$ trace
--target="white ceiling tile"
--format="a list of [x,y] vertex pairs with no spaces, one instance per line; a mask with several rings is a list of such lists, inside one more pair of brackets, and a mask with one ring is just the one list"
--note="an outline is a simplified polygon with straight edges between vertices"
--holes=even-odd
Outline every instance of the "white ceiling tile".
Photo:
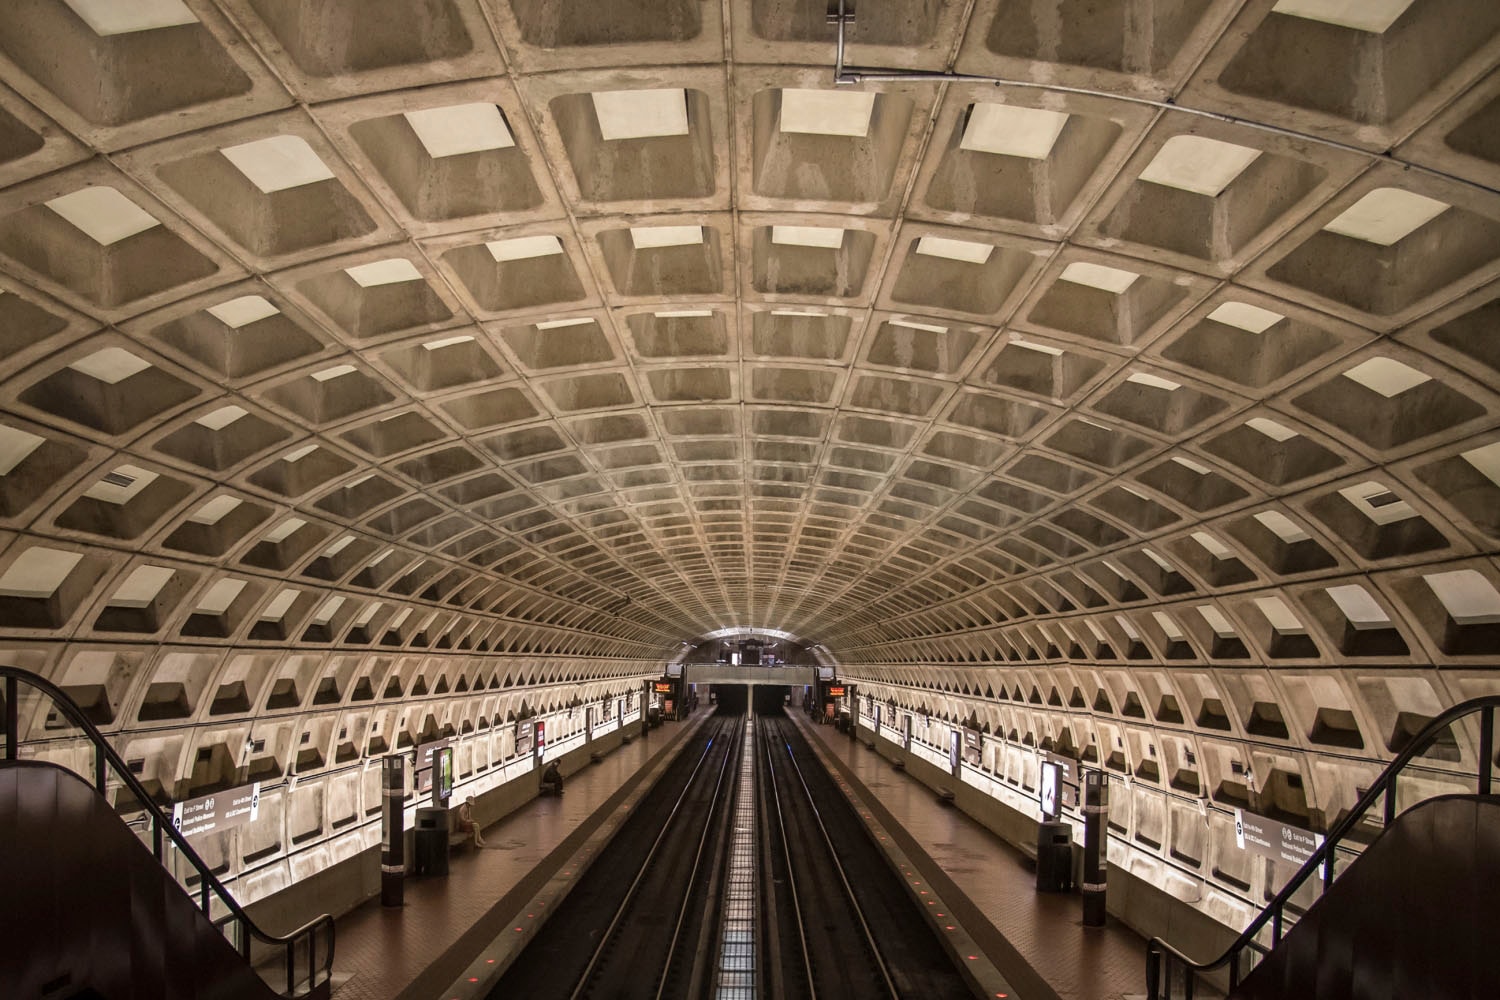
[[1283,442],[1299,436],[1298,432],[1276,421],[1262,417],[1256,417],[1246,420],[1246,426],[1277,442]]
[[685,90],[665,89],[608,91],[596,92],[591,95],[602,135],[606,141],[685,135],[689,133]]
[[194,422],[211,430],[221,430],[247,415],[247,410],[237,405],[226,405],[196,419]]
[[903,318],[896,318],[889,321],[890,325],[940,334],[948,333],[948,327],[934,324],[925,323]]
[[189,515],[188,520],[192,522],[211,526],[217,523],[240,506],[243,501],[236,497],[223,493],[204,504]]
[[841,228],[772,225],[772,244],[799,246],[815,248],[838,249],[842,247],[845,231]]
[[44,203],[54,212],[102,246],[109,246],[160,225],[158,220],[116,189],[105,186],[95,186],[82,189],[50,200]]
[[108,384],[115,384],[152,367],[150,363],[122,348],[112,347],[100,350],[70,363],[68,367],[101,382]]
[[45,442],[44,438],[19,429],[0,424],[0,476],[7,476],[23,461]]
[[559,238],[554,235],[538,235],[491,242],[485,244],[495,262],[503,262],[563,254],[563,248]]
[[780,127],[781,132],[856,137],[862,138],[868,135],[876,94],[872,92],[836,90],[782,89],[781,94],[781,108]]
[[458,155],[514,147],[515,141],[498,106],[490,103],[472,103],[404,112],[404,117],[431,158],[438,159]]
[[227,578],[216,581],[213,585],[199,600],[194,612],[214,616],[223,615],[238,597],[246,585],[246,581],[233,578]]
[[1103,265],[1082,261],[1076,261],[1069,264],[1060,275],[1062,280],[1091,287],[1115,294],[1121,294],[1128,290],[1139,277],[1136,273]]
[[236,298],[212,307],[205,311],[232,329],[239,329],[250,324],[279,314],[277,307],[260,295],[249,295]]
[[1235,558],[1234,552],[1224,543],[1209,533],[1202,531],[1197,531],[1190,536],[1215,558],[1222,560]]
[[421,345],[425,350],[434,351],[460,344],[473,342],[476,338],[472,335],[457,335],[433,341],[425,342]]
[[342,364],[314,372],[310,375],[315,381],[326,382],[354,372],[358,369],[352,364]]
[[686,226],[633,227],[629,230],[634,248],[638,250],[698,244],[703,243],[703,231],[701,226]]
[[919,238],[915,250],[917,254],[949,259],[965,263],[980,264],[987,262],[995,249],[992,244],[966,241],[934,236],[924,236]]
[[221,153],[248,179],[263,193],[268,194],[333,179],[333,173],[304,139],[293,135],[277,135],[221,149]]
[[1065,353],[1062,349],[1051,346],[1024,340],[1016,335],[1012,335],[1008,345],[1055,357],[1061,356]]
[[181,0],[63,0],[97,35],[102,37],[198,23],[198,19]]
[[305,520],[295,517],[286,519],[264,535],[262,540],[275,544],[279,543],[289,537],[306,524]]
[[1356,584],[1328,587],[1326,593],[1334,601],[1345,618],[1357,629],[1388,625],[1391,619],[1364,587]]
[[[1463,452],[1461,457],[1473,467],[1496,485],[1500,487],[1500,441],[1482,447]],[[0,427],[0,431],[6,430]]]
[[296,589],[287,588],[280,591],[277,595],[265,608],[260,617],[264,621],[278,621],[286,614],[301,592]]
[[406,257],[397,257],[346,268],[345,273],[362,287],[373,287],[382,285],[422,279],[422,275],[413,262]]
[[1382,34],[1411,6],[1414,0],[1279,0],[1272,9],[1278,13],[1314,20],[1371,33]]
[[122,608],[141,609],[148,608],[175,573],[171,568],[157,566],[139,566],[130,574],[110,598],[108,602],[110,606]]
[[1423,578],[1456,623],[1463,625],[1500,623],[1500,595],[1484,575],[1475,570],[1469,569],[1427,575]]
[[1150,163],[1140,175],[1140,180],[1215,198],[1261,154],[1259,150],[1193,135],[1178,135],[1167,140]]
[[1234,301],[1226,301],[1219,306],[1206,317],[1210,320],[1255,334],[1262,333],[1284,319],[1284,315],[1246,303]]
[[50,597],[72,572],[82,558],[82,553],[51,549],[43,546],[33,546],[22,553],[0,576],[0,596],[40,599]]
[[1430,381],[1431,377],[1395,359],[1384,357],[1374,357],[1344,372],[1344,376],[1387,398],[1392,398],[1415,387]]
[[1198,475],[1207,475],[1212,471],[1208,466],[1183,456],[1179,456],[1173,455],[1170,460],[1183,467],[1188,469]]
[[1182,387],[1180,383],[1146,372],[1134,372],[1127,377],[1128,382],[1168,391],[1173,391]]
[[976,103],[972,109],[959,146],[966,150],[1040,160],[1048,158],[1069,116],[1059,112],[990,103]]
[[1309,540],[1311,536],[1308,532],[1285,515],[1277,511],[1272,510],[1255,514],[1253,518],[1275,534],[1284,542],[1288,544]]
[[1327,231],[1383,246],[1392,246],[1451,207],[1445,203],[1416,193],[1394,188],[1378,188],[1369,192],[1324,227]]

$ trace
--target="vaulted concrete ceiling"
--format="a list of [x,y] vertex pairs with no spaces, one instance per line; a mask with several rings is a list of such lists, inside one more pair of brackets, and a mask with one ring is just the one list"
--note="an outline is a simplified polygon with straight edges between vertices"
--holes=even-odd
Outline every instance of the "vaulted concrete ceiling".
[[635,656],[734,625],[786,630],[867,660],[1091,655],[1105,645],[1215,657],[1240,647],[1267,656],[1494,657],[1500,581],[1500,396],[1500,7],[1491,0],[887,0],[858,0],[846,59],[852,65],[1001,77],[1011,84],[913,79],[833,85],[834,37],[822,0],[13,0],[0,15],[0,516],[0,627],[13,634],[513,649]]

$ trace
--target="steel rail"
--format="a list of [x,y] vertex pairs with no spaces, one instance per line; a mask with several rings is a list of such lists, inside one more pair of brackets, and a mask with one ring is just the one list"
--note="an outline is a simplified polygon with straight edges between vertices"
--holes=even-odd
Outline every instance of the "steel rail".
[[[816,799],[808,785],[801,768],[787,743],[783,742],[787,749],[787,757],[806,798],[808,808],[820,832],[823,843],[827,849],[832,869],[836,874],[850,905],[851,911],[861,930],[886,989],[887,995],[895,1000],[901,996],[895,985],[882,952],[867,921],[819,810]],[[780,738],[780,724],[777,722],[777,733]]]
[[605,929],[578,981],[568,995],[569,1000],[580,1000],[590,989],[595,972],[612,946],[623,921],[670,833],[675,833],[674,823],[693,789],[708,757],[714,742],[725,730],[721,726],[705,747],[688,778],[682,791],[674,803],[609,924]]
[[768,738],[764,740],[767,781],[767,799],[773,808],[777,830],[780,835],[782,853],[786,867],[786,878],[797,927],[798,939],[801,945],[802,963],[808,986],[809,1000],[817,1000],[817,988],[812,969],[812,948],[808,940],[800,899],[800,895],[786,827],[785,815],[782,807],[780,789],[773,760],[775,744],[781,741],[779,725],[772,720],[763,720],[759,731],[763,734],[775,733],[775,740]]
[[730,724],[732,736],[719,773],[704,825],[700,833],[692,865],[685,883],[687,887],[674,927],[672,938],[662,965],[662,972],[655,995],[656,1000],[663,1000],[666,987],[666,971],[671,968],[681,940],[683,927],[693,900],[693,888],[703,864],[706,850],[721,806],[728,808],[729,800],[726,796],[726,779],[737,762],[743,741],[743,724]]

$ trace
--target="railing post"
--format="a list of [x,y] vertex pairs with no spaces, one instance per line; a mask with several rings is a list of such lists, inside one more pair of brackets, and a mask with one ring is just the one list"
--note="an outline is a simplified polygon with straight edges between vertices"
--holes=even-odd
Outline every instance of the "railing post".
[[161,824],[157,821],[152,819],[153,837],[153,849],[155,858],[158,863],[165,866],[163,837]]
[[1278,906],[1273,913],[1272,922],[1272,947],[1275,947],[1280,942],[1282,933],[1282,909]]
[[1323,884],[1323,892],[1327,892],[1336,874],[1335,868],[1336,854],[1335,845],[1329,844],[1324,861]]
[[1494,733],[1495,711],[1493,706],[1486,706],[1481,711],[1480,730],[1478,795],[1491,795],[1491,784],[1494,756]]
[[6,759],[13,761],[18,759],[19,751],[18,690],[18,682],[16,677],[10,675],[6,678],[5,693],[5,728],[7,740]]
[[1394,823],[1396,812],[1396,799],[1397,775],[1393,773],[1384,794],[1384,826],[1388,828]]

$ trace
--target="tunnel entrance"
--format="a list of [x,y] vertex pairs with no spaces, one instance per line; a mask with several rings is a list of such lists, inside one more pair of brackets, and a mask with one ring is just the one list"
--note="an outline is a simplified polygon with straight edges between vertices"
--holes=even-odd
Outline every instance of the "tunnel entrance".
[[749,698],[747,685],[717,684],[710,687],[710,691],[720,714],[744,714],[747,708]]
[[753,700],[754,712],[758,715],[773,714],[781,712],[790,690],[788,686],[772,685],[757,685],[753,691]]

